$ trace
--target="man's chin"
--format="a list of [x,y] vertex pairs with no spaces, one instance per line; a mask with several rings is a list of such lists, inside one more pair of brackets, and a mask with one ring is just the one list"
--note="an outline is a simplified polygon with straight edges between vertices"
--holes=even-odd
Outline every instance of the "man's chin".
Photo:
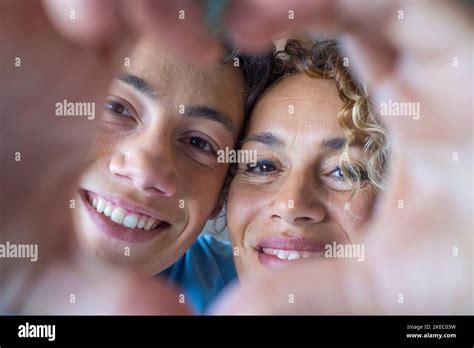
[[[152,267],[149,262],[142,261],[145,259],[151,260],[151,256],[146,257],[143,253],[140,253],[127,246],[118,248],[112,247],[105,242],[98,243],[96,242],[92,245],[90,244],[85,246],[87,254],[97,259],[98,261],[103,262],[115,267],[126,267],[128,270],[136,272],[149,276],[159,273],[153,270],[159,267]],[[140,258],[136,256],[140,254]]]

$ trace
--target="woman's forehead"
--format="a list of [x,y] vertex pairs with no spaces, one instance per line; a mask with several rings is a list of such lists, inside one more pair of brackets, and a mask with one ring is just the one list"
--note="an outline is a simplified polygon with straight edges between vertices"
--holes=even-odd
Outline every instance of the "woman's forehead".
[[339,97],[334,80],[327,80],[310,77],[303,74],[288,77],[281,81],[265,94],[256,106],[251,118],[251,128],[260,128],[278,124],[283,124],[290,129],[304,125],[310,128],[324,125],[339,131],[337,119],[337,115],[343,106],[343,102]]
[[273,86],[265,95],[262,99],[262,102],[266,102],[278,100],[314,100],[315,102],[339,104],[343,104],[339,97],[335,81],[331,79],[315,78],[303,73],[302,73],[286,77]]

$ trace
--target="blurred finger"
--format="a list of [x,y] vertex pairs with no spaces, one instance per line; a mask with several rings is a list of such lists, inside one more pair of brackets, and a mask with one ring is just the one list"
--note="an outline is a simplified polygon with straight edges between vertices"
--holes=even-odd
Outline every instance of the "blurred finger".
[[125,27],[123,22],[119,19],[119,9],[120,1],[108,0],[43,0],[44,8],[50,20],[61,35],[68,39],[81,44],[96,46],[101,46],[112,40],[117,40],[124,32]]
[[227,13],[226,22],[229,33],[238,46],[246,50],[257,52],[262,50],[271,45],[271,40],[278,36],[282,36],[291,31],[296,31],[306,29],[316,23],[320,25],[319,29],[323,28],[326,29],[334,27],[333,19],[335,19],[333,1],[295,0],[281,0],[276,2],[269,0],[240,0],[238,1],[233,1]]
[[205,63],[216,62],[221,56],[223,51],[221,46],[205,27],[203,17],[203,10],[199,2],[190,0],[168,1],[139,0],[131,2],[125,2],[125,7],[124,16],[130,20],[135,30],[156,35],[159,39],[177,52],[186,60],[201,63]]

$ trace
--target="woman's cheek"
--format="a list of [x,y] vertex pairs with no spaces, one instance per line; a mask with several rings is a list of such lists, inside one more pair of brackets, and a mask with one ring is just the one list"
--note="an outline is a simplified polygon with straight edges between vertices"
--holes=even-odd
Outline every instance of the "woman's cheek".
[[369,188],[365,188],[356,194],[352,199],[350,203],[349,208],[345,209],[346,202],[349,198],[349,194],[346,198],[341,199],[337,206],[339,206],[337,214],[340,226],[344,229],[351,239],[355,239],[367,230],[364,227],[370,219],[375,201],[375,193]]
[[240,236],[243,232],[242,225],[243,227],[243,216],[246,215],[242,213],[246,208],[238,209],[238,208],[243,202],[244,197],[242,197],[242,193],[236,184],[232,183],[229,189],[226,212],[226,217],[231,241],[234,246],[238,246],[241,244],[237,241],[241,240]]
[[231,185],[229,192],[229,198],[227,204],[227,217],[229,226],[229,230],[231,234],[232,242],[237,246],[242,246],[245,229],[248,225],[251,219],[250,213],[253,208],[253,203],[254,195],[247,185],[242,185],[235,181],[239,179],[234,179],[234,181]]
[[362,189],[359,193],[355,195],[354,200],[354,209],[357,215],[361,217],[361,223],[363,224],[367,222],[370,218],[372,214],[375,203],[376,195],[372,188],[368,187]]
[[245,233],[249,226],[257,220],[263,217],[268,209],[268,194],[267,190],[262,189],[262,185],[255,185],[244,180],[236,176],[231,185],[229,192],[229,198],[227,204],[227,217],[230,231],[232,235],[233,241],[236,245],[244,245]]
[[237,248],[239,250],[238,257],[233,257],[236,263],[236,267],[239,274],[244,274],[249,266],[248,264],[250,259],[248,254],[250,250],[246,250],[245,244],[246,232],[249,226],[254,222],[257,217],[258,213],[257,205],[260,204],[259,196],[251,186],[243,184],[240,184],[234,179],[229,191],[226,216],[228,225],[229,235],[233,248]]

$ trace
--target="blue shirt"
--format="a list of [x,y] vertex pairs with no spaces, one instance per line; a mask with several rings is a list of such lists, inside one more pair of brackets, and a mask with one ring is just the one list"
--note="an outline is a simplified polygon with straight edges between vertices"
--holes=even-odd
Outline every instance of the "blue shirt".
[[182,257],[174,264],[159,274],[165,276],[183,289],[185,295],[186,303],[190,302],[196,313],[203,314],[207,307],[223,288],[233,280],[237,278],[233,257],[232,248],[229,241],[221,241],[207,234],[199,237]]

